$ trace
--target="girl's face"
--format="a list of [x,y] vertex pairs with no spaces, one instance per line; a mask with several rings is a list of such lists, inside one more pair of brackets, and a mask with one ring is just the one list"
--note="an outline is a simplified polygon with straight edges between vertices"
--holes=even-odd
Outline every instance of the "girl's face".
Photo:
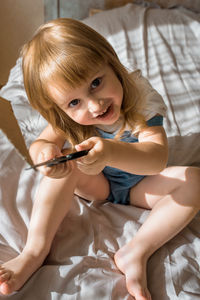
[[119,119],[120,115],[120,110],[122,102],[123,96],[123,89],[121,84],[118,78],[110,66],[104,64],[96,73],[85,82],[84,82],[78,87],[73,89],[67,86],[49,85],[49,90],[56,104],[73,120],[78,123],[82,125],[112,125]]

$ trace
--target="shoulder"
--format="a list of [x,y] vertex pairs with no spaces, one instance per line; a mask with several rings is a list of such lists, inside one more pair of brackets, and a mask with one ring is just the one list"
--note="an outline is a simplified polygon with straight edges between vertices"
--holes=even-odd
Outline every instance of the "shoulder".
[[163,98],[153,87],[148,79],[143,76],[141,70],[137,70],[135,71],[130,73],[131,76],[137,86],[138,89],[141,97],[144,102],[144,108],[142,112],[141,112],[144,116],[146,120],[150,119],[154,116],[158,114],[164,116],[166,115],[166,112],[167,108],[164,102]]
[[130,75],[134,81],[136,83],[139,90],[143,95],[147,95],[152,93],[157,94],[159,93],[152,87],[152,86],[150,82],[147,78],[143,76],[141,70],[138,69],[133,72],[130,73]]

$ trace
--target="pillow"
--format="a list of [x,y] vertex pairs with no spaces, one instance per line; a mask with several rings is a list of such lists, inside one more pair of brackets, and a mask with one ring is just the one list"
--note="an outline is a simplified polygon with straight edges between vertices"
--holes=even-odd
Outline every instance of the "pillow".
[[30,106],[25,90],[23,81],[22,66],[22,59],[20,58],[16,61],[16,65],[11,69],[9,76],[8,81],[4,87],[0,91],[0,96],[6,99],[11,102],[12,108],[19,125],[27,147],[34,141],[47,124],[46,120],[35,110]]

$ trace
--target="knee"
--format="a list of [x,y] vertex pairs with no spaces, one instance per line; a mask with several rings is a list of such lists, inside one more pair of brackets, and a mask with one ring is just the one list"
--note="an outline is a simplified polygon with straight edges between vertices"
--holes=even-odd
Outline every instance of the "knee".
[[97,175],[86,175],[81,172],[77,175],[79,179],[76,186],[75,193],[77,195],[90,201],[104,201],[106,200],[108,196],[110,191],[110,187],[108,182],[106,178],[104,177],[103,173],[101,173]]
[[196,167],[187,167],[185,173],[185,181],[187,186],[190,193],[191,200],[192,198],[194,202],[194,206],[200,207],[200,168]]
[[186,170],[185,175],[186,181],[187,181],[193,186],[199,189],[200,189],[200,168],[196,167],[187,167]]
[[200,168],[191,166],[186,166],[188,167],[183,166],[180,166],[176,167],[172,167],[173,176],[172,177],[175,175],[176,178],[180,180],[180,186],[182,182],[184,184],[185,184],[198,188],[200,188]]

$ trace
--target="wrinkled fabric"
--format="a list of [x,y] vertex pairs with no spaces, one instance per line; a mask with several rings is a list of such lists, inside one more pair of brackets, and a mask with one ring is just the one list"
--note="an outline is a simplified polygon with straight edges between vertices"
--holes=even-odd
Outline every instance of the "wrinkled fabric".
[[[124,7],[101,13],[85,21],[105,36],[115,48],[122,62],[130,69],[138,68],[142,70],[142,74],[149,79],[153,87],[162,95],[167,107],[167,113],[164,124],[168,137],[170,152],[169,164],[187,164],[200,165],[200,141],[199,137],[200,121],[199,115],[200,109],[199,101],[200,89],[200,34],[199,15],[183,9],[161,10],[130,4]],[[49,255],[42,266],[27,282],[20,291],[5,299],[20,300],[24,299],[59,300],[134,300],[127,292],[125,284],[125,277],[116,268],[113,258],[115,252],[132,238],[148,216],[148,211],[130,206],[120,205],[109,203],[90,203],[82,199],[75,197],[70,211],[63,221],[56,235]],[[1,131],[0,133],[0,261],[5,262],[20,253],[25,245],[34,197],[41,177],[39,173],[32,170],[25,171],[26,164]],[[148,284],[153,300],[200,300],[200,274],[199,270],[200,254],[200,215],[198,214],[191,223],[174,238],[153,254],[148,263]],[[0,91],[0,95],[11,101],[13,109],[18,121],[28,146],[37,137],[46,124],[40,115],[30,108],[23,85],[20,59],[12,70],[7,85]],[[6,298],[0,295],[0,299]]]

